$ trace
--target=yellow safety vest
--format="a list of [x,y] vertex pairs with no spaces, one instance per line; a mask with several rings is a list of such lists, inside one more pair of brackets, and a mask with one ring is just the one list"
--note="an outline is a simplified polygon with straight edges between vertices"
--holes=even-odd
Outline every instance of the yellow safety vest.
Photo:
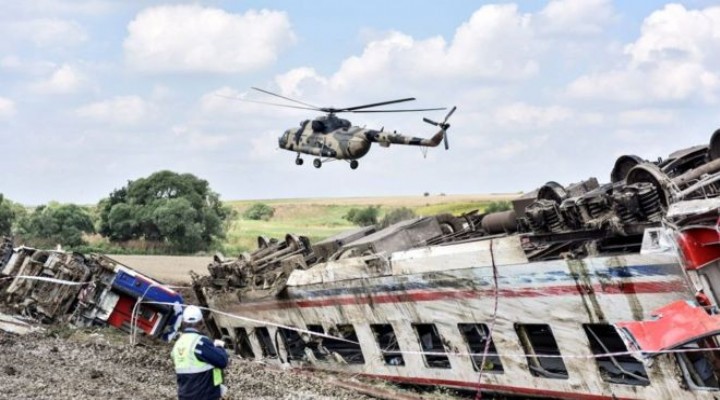
[[200,360],[195,355],[195,347],[202,337],[202,335],[192,332],[188,332],[182,334],[177,341],[174,346],[171,353],[175,368],[176,374],[190,374],[201,373],[206,371],[213,370],[213,382],[214,386],[218,386],[223,383],[222,370],[210,364]]

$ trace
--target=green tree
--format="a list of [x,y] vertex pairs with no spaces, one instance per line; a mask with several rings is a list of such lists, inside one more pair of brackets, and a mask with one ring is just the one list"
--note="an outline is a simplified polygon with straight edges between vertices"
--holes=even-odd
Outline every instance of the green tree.
[[59,244],[72,247],[85,244],[83,234],[90,234],[95,232],[93,221],[87,210],[75,204],[63,204],[51,203],[37,207],[33,212],[26,215],[21,219],[18,225],[18,233],[28,242],[39,247],[44,247]]
[[263,220],[267,221],[273,217],[275,211],[273,207],[262,203],[255,203],[248,208],[243,214],[244,218],[252,220]]
[[414,218],[418,215],[411,209],[406,207],[402,207],[400,208],[396,208],[385,214],[380,224],[382,228],[384,228],[394,224],[402,221]]
[[16,217],[16,214],[12,204],[9,200],[5,199],[1,193],[0,195],[0,235],[11,235],[13,223]]
[[491,201],[485,208],[484,212],[489,213],[497,212],[502,211],[506,211],[511,209],[511,203],[508,201]]
[[233,216],[232,210],[221,202],[218,194],[211,190],[207,181],[198,178],[191,174],[180,174],[169,171],[159,171],[148,177],[129,182],[126,186],[114,191],[99,203],[100,233],[113,241],[124,241],[132,239],[141,239],[168,243],[175,250],[181,252],[193,252],[207,249],[217,240],[225,237],[226,224]]
[[355,208],[351,209],[345,214],[344,218],[354,224],[361,226],[369,226],[374,225],[378,223],[378,218],[380,211],[379,206],[370,206],[361,209]]

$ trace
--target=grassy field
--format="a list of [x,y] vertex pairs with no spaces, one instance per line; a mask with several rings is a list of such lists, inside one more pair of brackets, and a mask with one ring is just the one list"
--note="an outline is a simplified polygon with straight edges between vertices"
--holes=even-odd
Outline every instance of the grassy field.
[[[351,208],[362,208],[370,206],[380,206],[381,215],[396,208],[405,207],[412,209],[418,215],[431,215],[447,212],[459,214],[477,209],[483,209],[493,201],[506,201],[518,196],[514,194],[497,194],[495,195],[462,195],[430,196],[373,197],[305,199],[285,199],[234,201],[227,202],[238,214],[238,218],[232,222],[227,239],[221,250],[226,257],[235,258],[243,251],[256,249],[257,236],[262,235],[270,237],[282,238],[287,232],[309,237],[313,242],[354,227],[351,223],[343,218]],[[192,270],[203,275],[208,273],[206,268],[211,259],[211,255],[183,256],[136,255],[118,255],[112,257],[150,276],[165,282],[187,284],[190,280],[188,272]],[[268,221],[258,221],[242,219],[242,212],[255,203],[267,204],[275,209],[275,216]]]
[[[287,233],[293,233],[309,237],[313,241],[320,240],[355,226],[343,218],[350,209],[372,206],[380,206],[381,216],[395,208],[406,207],[411,209],[418,215],[424,216],[448,212],[456,215],[477,209],[483,209],[493,201],[506,201],[518,196],[514,194],[485,194],[483,195],[443,195],[421,196],[368,197],[336,198],[280,199],[233,201],[227,203],[238,212],[238,218],[231,224],[226,242],[223,247],[223,253],[229,256],[233,256],[243,251],[255,248],[257,235],[281,238]],[[243,220],[242,215],[244,211],[255,203],[262,203],[275,208],[275,215],[268,221]]]

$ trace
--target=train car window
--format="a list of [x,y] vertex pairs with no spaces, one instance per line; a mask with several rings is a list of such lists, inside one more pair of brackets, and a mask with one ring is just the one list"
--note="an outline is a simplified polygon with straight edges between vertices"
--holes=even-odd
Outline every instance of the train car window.
[[220,327],[221,334],[221,338],[226,344],[229,350],[235,350],[235,342],[232,338],[229,333],[229,329],[223,327],[221,329]]
[[[307,347],[311,349],[316,359],[321,360],[326,360],[330,352],[324,347],[324,343],[325,337],[315,335],[311,335],[310,338],[306,344]],[[316,324],[307,324],[307,330],[313,332],[321,334],[325,333],[324,329],[322,325]]]
[[718,351],[712,350],[718,348],[718,336],[713,337],[708,337],[685,345],[679,348],[686,351],[676,353],[675,355],[688,388],[692,390],[715,391],[720,390],[719,377],[720,379],[720,370],[716,367],[720,362],[720,355]]
[[288,360],[301,360],[305,359],[305,342],[302,338],[300,334],[295,330],[290,329],[286,328],[278,328],[278,330],[285,346],[287,352],[287,356]]
[[426,365],[431,368],[443,368],[447,369],[451,368],[449,360],[445,353],[446,351],[441,338],[434,324],[412,324],[415,330],[421,347]]
[[[629,354],[594,358],[599,368],[602,379],[607,382],[631,385],[650,385],[647,373],[642,363]],[[607,324],[583,324],[583,328],[590,342],[591,351],[596,355],[628,352],[627,348],[614,326]]]
[[489,335],[489,330],[486,324],[466,323],[460,323],[458,328],[464,338],[469,350],[471,354],[471,359],[475,370],[479,372],[485,348],[489,341],[488,353],[485,358],[484,365],[482,370],[487,372],[504,373],[503,367],[495,346]]
[[523,348],[526,354],[529,370],[533,376],[555,379],[568,379],[568,372],[563,360],[560,356],[561,354],[549,324],[520,324],[516,323],[515,328]]
[[277,352],[274,344],[271,338],[267,327],[255,327],[255,333],[258,339],[262,352],[263,358],[277,358]]
[[370,326],[377,342],[382,353],[385,364],[397,366],[404,366],[405,362],[394,331],[391,324],[371,324]]
[[328,332],[329,335],[341,338],[346,340],[331,339],[325,338],[323,341],[324,346],[331,354],[334,353],[341,357],[347,364],[361,364],[365,363],[364,357],[355,331],[353,325],[337,325],[336,329],[330,329]]
[[244,327],[234,328],[235,338],[235,353],[239,355],[244,358],[249,358],[254,359],[255,355],[251,345],[249,337],[247,331]]

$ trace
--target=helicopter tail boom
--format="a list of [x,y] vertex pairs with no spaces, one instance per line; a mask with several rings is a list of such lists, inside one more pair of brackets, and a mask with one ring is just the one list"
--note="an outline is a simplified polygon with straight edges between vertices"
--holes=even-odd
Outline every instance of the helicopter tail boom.
[[455,111],[457,107],[453,107],[447,114],[442,122],[436,122],[427,118],[423,118],[424,122],[440,127],[439,131],[429,139],[407,136],[395,132],[391,133],[382,131],[371,131],[366,135],[369,142],[376,142],[386,147],[392,144],[396,144],[411,145],[429,147],[437,147],[440,143],[444,141],[446,151],[449,147],[447,136],[447,131],[451,125],[447,122],[449,118]]
[[384,146],[392,144],[409,145],[431,147],[437,147],[442,142],[445,135],[445,129],[443,128],[430,138],[423,138],[408,136],[393,132],[372,131],[367,134],[367,137],[370,142],[376,142]]

